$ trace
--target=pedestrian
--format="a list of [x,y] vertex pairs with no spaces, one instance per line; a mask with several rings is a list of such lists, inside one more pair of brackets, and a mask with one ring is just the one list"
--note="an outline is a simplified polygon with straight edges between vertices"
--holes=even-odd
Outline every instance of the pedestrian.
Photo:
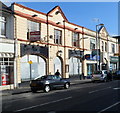
[[107,80],[112,81],[112,76],[111,72],[108,72],[107,75]]
[[85,78],[84,73],[82,73],[82,76],[84,80]]
[[58,68],[57,70],[58,71],[54,74],[60,76],[60,73]]

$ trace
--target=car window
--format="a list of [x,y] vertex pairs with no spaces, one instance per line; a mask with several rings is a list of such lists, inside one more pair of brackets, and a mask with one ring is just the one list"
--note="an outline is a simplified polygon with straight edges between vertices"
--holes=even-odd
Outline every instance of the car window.
[[53,78],[53,76],[48,76],[47,79],[52,80]]
[[54,75],[54,80],[60,80],[62,78],[59,76]]
[[107,71],[104,71],[104,74],[107,74]]
[[120,74],[120,71],[115,72],[118,74]]

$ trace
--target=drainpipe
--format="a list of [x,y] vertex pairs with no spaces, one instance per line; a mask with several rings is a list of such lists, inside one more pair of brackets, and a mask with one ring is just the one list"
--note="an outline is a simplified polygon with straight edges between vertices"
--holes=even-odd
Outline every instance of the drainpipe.
[[66,65],[65,67],[66,61],[66,53],[65,55],[66,51],[66,45],[65,41],[66,43],[65,38],[65,20],[63,21],[64,29],[64,57],[63,68],[64,72],[63,70],[63,77],[67,78],[66,77]]
[[48,76],[49,73],[49,25],[48,20],[49,22],[48,17],[48,12],[46,16],[47,16],[47,41],[48,53],[48,60],[47,69],[46,72]]
[[13,15],[14,19],[13,17],[14,21],[14,28],[13,26],[14,32],[14,88],[17,88],[18,86],[18,73],[17,75],[18,68],[17,64],[18,52],[18,43],[16,31],[17,31],[16,24],[16,17],[14,15],[13,13]]

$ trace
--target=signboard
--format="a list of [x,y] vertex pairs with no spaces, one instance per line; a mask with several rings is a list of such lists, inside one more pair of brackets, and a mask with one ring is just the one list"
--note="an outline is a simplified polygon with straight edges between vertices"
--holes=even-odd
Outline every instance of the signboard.
[[69,58],[72,57],[78,57],[83,58],[83,51],[77,50],[69,50]]
[[29,37],[30,35],[30,41],[39,41],[40,39],[40,31],[33,31],[35,32],[30,32]]
[[30,61],[27,62],[30,64],[34,63],[30,60]]
[[100,49],[94,49],[93,51],[92,49],[92,54],[93,56],[98,54],[99,56],[100,52]]
[[100,60],[100,56],[94,55],[94,56],[90,54],[86,54],[85,57],[86,60]]
[[22,44],[20,45],[21,51],[21,57],[27,54],[34,54],[41,55],[47,58],[48,58],[48,47],[40,46],[34,45],[30,45]]
[[114,56],[110,56],[110,62],[118,62],[119,61],[118,57]]

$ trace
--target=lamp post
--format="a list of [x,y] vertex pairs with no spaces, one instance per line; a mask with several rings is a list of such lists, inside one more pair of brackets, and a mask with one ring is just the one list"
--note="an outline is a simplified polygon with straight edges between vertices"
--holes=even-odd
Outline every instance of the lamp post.
[[[97,56],[96,55],[97,59],[96,57],[97,63],[97,71],[100,70],[100,37],[98,35],[99,35],[98,30],[99,25],[100,26],[104,26],[104,24],[100,24],[96,25],[96,44]],[[99,52],[98,49],[98,43],[99,42]],[[98,41],[98,37],[99,37],[99,41]],[[99,60],[98,58],[99,55]]]

